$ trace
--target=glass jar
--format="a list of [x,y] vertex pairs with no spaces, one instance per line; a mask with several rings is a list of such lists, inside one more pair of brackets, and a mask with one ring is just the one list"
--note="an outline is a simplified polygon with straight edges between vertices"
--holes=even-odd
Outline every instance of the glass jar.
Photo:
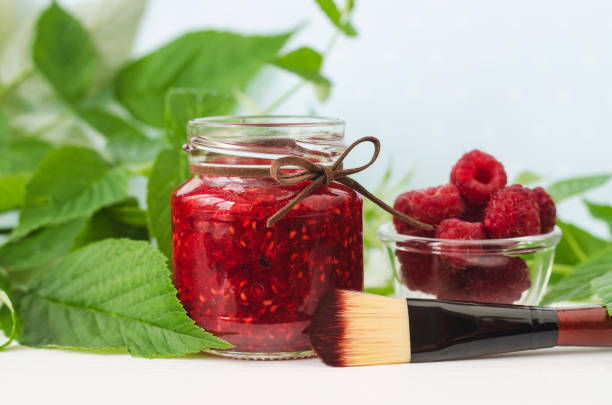
[[378,236],[386,250],[393,274],[395,296],[405,298],[426,298],[433,299],[521,305],[537,305],[545,292],[553,265],[555,248],[561,238],[561,232],[558,227],[546,234],[503,239],[473,240],[457,240],[441,239],[399,234],[391,222],[379,227]]
[[233,349],[212,351],[216,354],[237,358],[272,359],[307,357],[313,355],[306,332],[312,315],[321,297],[332,288],[362,290],[363,283],[362,199],[354,190],[336,182],[317,188],[271,227],[266,226],[266,220],[285,205],[307,185],[308,181],[292,186],[280,185],[266,174],[273,159],[289,155],[305,157],[320,164],[332,164],[344,150],[344,123],[338,120],[316,117],[264,117],[214,117],[194,120],[188,123],[188,142],[185,146],[192,167],[217,168],[223,167],[261,169],[257,176],[196,175],[176,189],[171,197],[174,280],[180,300],[190,316],[200,326],[234,345]]

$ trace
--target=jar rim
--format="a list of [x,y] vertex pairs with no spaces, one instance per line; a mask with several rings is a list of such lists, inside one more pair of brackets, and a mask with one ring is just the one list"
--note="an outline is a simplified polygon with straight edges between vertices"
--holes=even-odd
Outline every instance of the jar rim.
[[544,234],[498,239],[470,240],[461,240],[445,239],[399,234],[394,227],[392,222],[382,224],[378,230],[378,238],[383,243],[396,243],[409,242],[421,245],[438,246],[443,246],[456,249],[472,249],[475,247],[485,247],[489,253],[498,249],[507,254],[513,250],[523,250],[527,247],[533,249],[543,249],[556,246],[561,239],[562,233],[559,227],[556,225],[552,231]]
[[294,115],[228,115],[226,116],[218,116],[198,118],[188,121],[188,127],[195,126],[215,127],[219,128],[228,127],[281,128],[286,127],[323,127],[344,125],[345,121],[335,118],[320,116]]

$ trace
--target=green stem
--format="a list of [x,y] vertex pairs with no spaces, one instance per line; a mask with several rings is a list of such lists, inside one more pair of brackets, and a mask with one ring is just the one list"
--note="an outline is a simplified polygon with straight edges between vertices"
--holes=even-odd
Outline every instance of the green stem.
[[297,92],[307,83],[305,79],[296,84],[283,94],[275,101],[271,104],[263,111],[263,116],[271,113],[290,98]]
[[559,264],[554,264],[552,269],[553,273],[562,274],[568,274],[572,272],[574,270],[575,266]]
[[[264,115],[272,113],[274,111],[283,104],[302,88],[303,86],[307,84],[307,80],[302,80],[297,83],[287,91],[284,93],[276,100],[263,110]],[[330,39],[323,53],[323,62],[324,62],[336,44],[338,39],[341,34],[339,30],[336,30]]]
[[20,74],[15,80],[10,83],[5,87],[0,88],[0,101],[2,101],[21,85],[24,82],[33,75],[34,72],[31,69]]
[[40,136],[55,129],[61,125],[65,120],[69,118],[72,114],[71,110],[67,109],[61,113],[58,117],[49,123],[37,129],[32,133],[30,133],[30,136]]

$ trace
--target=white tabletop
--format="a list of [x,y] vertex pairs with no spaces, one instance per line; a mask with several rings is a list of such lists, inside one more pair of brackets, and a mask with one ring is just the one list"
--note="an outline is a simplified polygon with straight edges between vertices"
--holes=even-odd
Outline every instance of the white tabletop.
[[325,366],[317,359],[286,361],[240,361],[203,355],[171,359],[141,359],[119,354],[103,354],[13,346],[0,354],[0,396],[2,404],[35,404],[56,403],[95,404],[99,403],[126,404],[317,404],[442,404],[446,403],[493,404],[608,404],[612,395],[610,388],[612,381],[612,349],[560,348],[510,354],[488,358],[460,361],[350,368],[334,368]]

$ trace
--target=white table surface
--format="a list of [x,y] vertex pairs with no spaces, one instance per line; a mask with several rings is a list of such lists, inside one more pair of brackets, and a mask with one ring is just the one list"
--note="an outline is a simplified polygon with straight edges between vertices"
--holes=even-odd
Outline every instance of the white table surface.
[[334,368],[325,366],[317,359],[286,361],[240,361],[203,355],[171,359],[141,359],[119,354],[99,354],[51,349],[33,349],[14,345],[0,354],[0,404],[210,404],[385,404],[573,404],[612,404],[612,349],[584,348],[558,348],[504,355],[488,358],[461,361],[348,368]]

